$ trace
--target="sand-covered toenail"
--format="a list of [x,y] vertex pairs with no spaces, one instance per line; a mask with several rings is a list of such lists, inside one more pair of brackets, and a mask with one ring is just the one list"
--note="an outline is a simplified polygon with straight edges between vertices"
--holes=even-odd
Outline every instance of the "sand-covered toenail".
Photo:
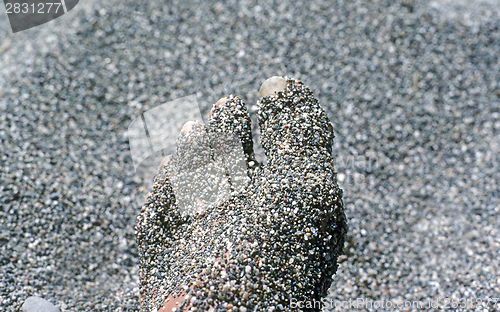
[[144,199],[145,203],[148,199],[153,193],[154,192],[148,192],[145,197]]
[[183,135],[187,134],[192,128],[195,124],[200,123],[196,121],[189,121],[185,123],[181,129],[180,133]]
[[228,100],[228,98],[226,97],[222,97],[224,98],[219,99],[213,106],[210,111],[210,117],[211,117],[215,109],[225,104]]
[[279,91],[283,91],[286,88],[287,84],[287,80],[282,77],[278,76],[274,76],[272,77],[267,79],[262,85],[259,91],[259,97],[264,97],[272,95]]
[[161,162],[160,166],[166,166],[171,159],[171,157],[173,156],[169,155],[165,157],[164,157]]

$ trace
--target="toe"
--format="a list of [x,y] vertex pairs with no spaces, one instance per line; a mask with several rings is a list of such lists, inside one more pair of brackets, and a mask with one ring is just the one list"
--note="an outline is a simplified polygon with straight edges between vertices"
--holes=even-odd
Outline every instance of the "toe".
[[[273,77],[265,82],[260,90],[264,96],[259,100],[259,124],[261,128],[261,140],[268,161],[261,174],[267,178],[263,184],[258,186],[256,201],[274,213],[276,224],[281,224],[280,233],[274,236],[278,245],[280,237],[288,236],[288,243],[297,247],[287,260],[291,261],[295,258],[308,259],[305,264],[314,277],[301,276],[296,278],[302,285],[310,285],[311,291],[317,299],[324,295],[336,270],[336,259],[342,250],[344,237],[347,228],[342,199],[342,191],[338,186],[331,156],[331,140],[333,136],[332,128],[325,112],[320,106],[310,90],[299,81],[287,79],[284,89],[283,78]],[[299,294],[304,290],[294,289]]]
[[207,178],[207,165],[213,164],[209,139],[204,125],[196,121],[190,121],[183,125],[177,141],[177,155],[163,159],[153,185],[153,191],[147,196],[146,201],[138,218],[136,228],[136,240],[139,248],[141,288],[140,292],[142,310],[151,310],[164,302],[167,295],[162,289],[169,285],[169,280],[165,278],[166,274],[174,275],[179,273],[175,271],[166,272],[165,256],[169,255],[175,263],[175,255],[170,255],[169,248],[179,244],[180,235],[190,224],[196,211],[202,207],[204,203],[199,201],[210,201],[206,194],[210,194],[210,186],[214,179]]
[[246,106],[242,100],[238,97],[232,96],[222,98],[214,104],[210,113],[209,130],[210,133],[224,133],[231,134],[241,142],[248,166],[251,168],[257,167],[257,163],[255,159],[253,148],[253,142],[251,128],[251,120]]
[[184,215],[196,215],[201,212],[209,205],[215,205],[217,202],[220,182],[222,178],[218,172],[213,159],[213,154],[209,135],[205,126],[201,122],[195,121],[188,121],[182,128],[177,141],[177,155],[173,157],[175,166],[169,166],[169,175],[181,214]]
[[[272,95],[262,97],[259,101],[259,111],[258,115],[261,132],[261,142],[268,158],[280,154],[293,154],[298,151],[309,156],[318,156],[322,157],[331,153],[331,143],[334,136],[332,127],[325,112],[320,106],[317,100],[313,95],[311,91],[299,81],[288,79],[285,88],[280,88],[283,86],[282,81],[276,82],[277,78],[274,77],[267,80],[263,85],[261,89],[271,90],[275,90]],[[271,86],[280,87],[279,92],[272,88]]]
[[167,246],[171,245],[175,240],[173,233],[185,223],[185,219],[181,217],[176,201],[171,182],[168,176],[165,165],[159,171],[155,178],[153,186],[153,191],[149,193],[137,219],[135,236],[138,247],[140,263],[139,272],[141,281],[140,292],[141,304],[145,310],[155,304],[164,300],[157,290],[160,282],[160,278],[156,273],[157,269],[157,265],[162,259],[162,255]]

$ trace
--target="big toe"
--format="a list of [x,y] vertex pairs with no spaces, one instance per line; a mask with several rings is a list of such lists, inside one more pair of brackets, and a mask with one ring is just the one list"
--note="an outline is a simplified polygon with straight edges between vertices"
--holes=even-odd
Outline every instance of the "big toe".
[[[265,95],[259,101],[259,125],[261,129],[261,142],[268,158],[281,154],[294,154],[298,152],[313,157],[322,157],[331,153],[333,135],[333,129],[325,112],[321,107],[309,88],[299,81],[291,79],[286,79],[286,85],[283,89],[285,78],[273,77],[265,81],[261,88],[261,93]],[[263,89],[267,91],[262,93]]]
[[291,263],[297,258],[305,260],[309,271],[318,273],[313,277],[301,276],[296,278],[303,285],[309,285],[312,296],[318,298],[325,294],[336,268],[336,259],[342,250],[345,232],[347,228],[342,199],[342,191],[338,186],[331,156],[331,142],[333,138],[333,132],[327,116],[310,90],[302,82],[286,78],[286,85],[283,89],[283,80],[274,77],[263,84],[264,95],[259,101],[259,124],[261,128],[261,141],[267,157],[267,163],[263,168],[263,175],[267,179],[257,188],[256,201],[274,216],[274,223],[280,225],[278,232],[271,239],[271,245],[278,245],[281,237],[286,237],[289,244],[296,247],[291,255],[281,255]]

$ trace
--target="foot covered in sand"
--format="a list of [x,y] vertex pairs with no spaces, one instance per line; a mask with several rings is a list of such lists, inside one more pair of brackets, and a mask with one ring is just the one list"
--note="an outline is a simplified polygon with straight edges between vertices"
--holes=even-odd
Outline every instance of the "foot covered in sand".
[[310,90],[299,81],[280,77],[272,77],[264,82],[260,90],[258,117],[262,144],[267,162],[261,165],[254,159],[251,124],[246,106],[240,98],[232,96],[220,99],[212,109],[208,126],[195,121],[186,123],[177,141],[177,154],[163,162],[155,179],[153,190],[147,198],[137,221],[136,236],[140,254],[141,306],[143,311],[305,311],[291,306],[292,302],[319,300],[325,296],[337,268],[337,259],[343,248],[347,225],[342,198],[342,190],[338,187],[331,154],[334,134],[327,116]]

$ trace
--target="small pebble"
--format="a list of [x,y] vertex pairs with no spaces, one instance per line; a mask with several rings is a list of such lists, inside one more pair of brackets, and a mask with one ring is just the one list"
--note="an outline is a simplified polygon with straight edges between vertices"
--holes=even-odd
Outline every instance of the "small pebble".
[[26,299],[25,303],[22,305],[21,310],[24,312],[60,312],[59,308],[54,305],[50,302],[46,300],[39,297],[34,296]]

